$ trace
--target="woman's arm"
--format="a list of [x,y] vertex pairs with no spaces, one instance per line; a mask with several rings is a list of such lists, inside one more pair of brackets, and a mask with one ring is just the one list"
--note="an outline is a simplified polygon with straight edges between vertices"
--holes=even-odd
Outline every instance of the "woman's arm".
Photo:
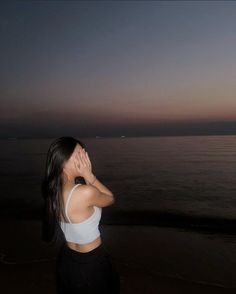
[[105,194],[109,195],[113,197],[114,196],[112,192],[104,185],[97,179],[93,173],[91,173],[85,177],[84,178],[87,185],[91,185],[95,186],[98,190]]

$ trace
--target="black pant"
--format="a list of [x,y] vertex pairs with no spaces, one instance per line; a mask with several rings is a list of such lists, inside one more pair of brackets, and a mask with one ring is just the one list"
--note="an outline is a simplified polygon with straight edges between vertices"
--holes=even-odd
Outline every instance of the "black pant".
[[120,294],[120,276],[112,262],[109,254],[104,247],[103,243],[91,251],[83,253],[74,250],[68,247],[65,242],[61,248],[57,260],[57,294]]

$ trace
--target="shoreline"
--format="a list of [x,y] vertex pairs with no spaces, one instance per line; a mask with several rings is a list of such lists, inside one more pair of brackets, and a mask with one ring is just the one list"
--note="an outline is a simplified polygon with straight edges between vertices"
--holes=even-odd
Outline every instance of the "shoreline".
[[[101,225],[126,226],[149,226],[164,227],[176,229],[182,229],[188,231],[192,231],[209,234],[217,234],[236,235],[236,218],[231,218],[200,215],[190,215],[190,214],[173,211],[173,212],[168,211],[168,212],[153,210],[138,209],[132,210],[126,210],[114,208],[111,208],[103,212],[101,220]],[[33,210],[19,210],[14,214],[14,218],[10,216],[5,212],[6,215],[1,216],[0,219],[9,221],[13,220],[18,221],[36,221],[40,222],[41,218],[41,211],[39,207]]]
[[[206,250],[221,240],[216,236],[208,239],[196,233],[183,232],[165,228],[156,228],[145,226],[130,226],[106,225],[102,224],[100,229],[103,242],[118,270],[121,277],[122,294],[142,293],[153,294],[160,293],[167,294],[171,293],[194,294],[199,292],[216,294],[221,293],[236,293],[236,284],[233,274],[233,268],[227,270],[233,275],[223,285],[220,278],[209,273],[205,273],[208,279],[203,280],[201,270],[215,267],[215,275],[232,265],[219,265],[221,259],[214,261],[214,257],[220,257],[222,252],[234,250],[233,244],[220,243],[214,254]],[[40,241],[40,221],[6,220],[1,222],[2,233],[6,237],[1,241],[0,252],[6,255],[1,261],[10,262],[17,262],[17,264],[7,264],[0,261],[0,274],[2,278],[2,288],[9,293],[15,292],[20,293],[43,293],[55,293],[54,281],[55,259],[60,245],[51,247]],[[201,265],[198,270],[188,267],[196,261]]]

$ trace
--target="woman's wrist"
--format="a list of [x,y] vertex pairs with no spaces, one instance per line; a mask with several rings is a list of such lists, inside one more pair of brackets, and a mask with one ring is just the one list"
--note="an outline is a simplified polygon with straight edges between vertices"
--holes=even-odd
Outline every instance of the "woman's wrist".
[[91,185],[94,184],[95,180],[96,182],[96,177],[92,172],[91,174],[85,177],[85,181],[89,184]]
[[90,185],[93,185],[96,180],[97,180],[95,175],[94,174],[94,178],[92,182],[89,182]]

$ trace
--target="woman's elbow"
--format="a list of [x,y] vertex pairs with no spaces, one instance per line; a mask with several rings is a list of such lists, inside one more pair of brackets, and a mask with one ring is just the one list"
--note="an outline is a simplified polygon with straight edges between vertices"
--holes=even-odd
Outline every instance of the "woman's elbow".
[[115,199],[114,195],[112,193],[111,196],[111,205],[115,203],[116,200]]

